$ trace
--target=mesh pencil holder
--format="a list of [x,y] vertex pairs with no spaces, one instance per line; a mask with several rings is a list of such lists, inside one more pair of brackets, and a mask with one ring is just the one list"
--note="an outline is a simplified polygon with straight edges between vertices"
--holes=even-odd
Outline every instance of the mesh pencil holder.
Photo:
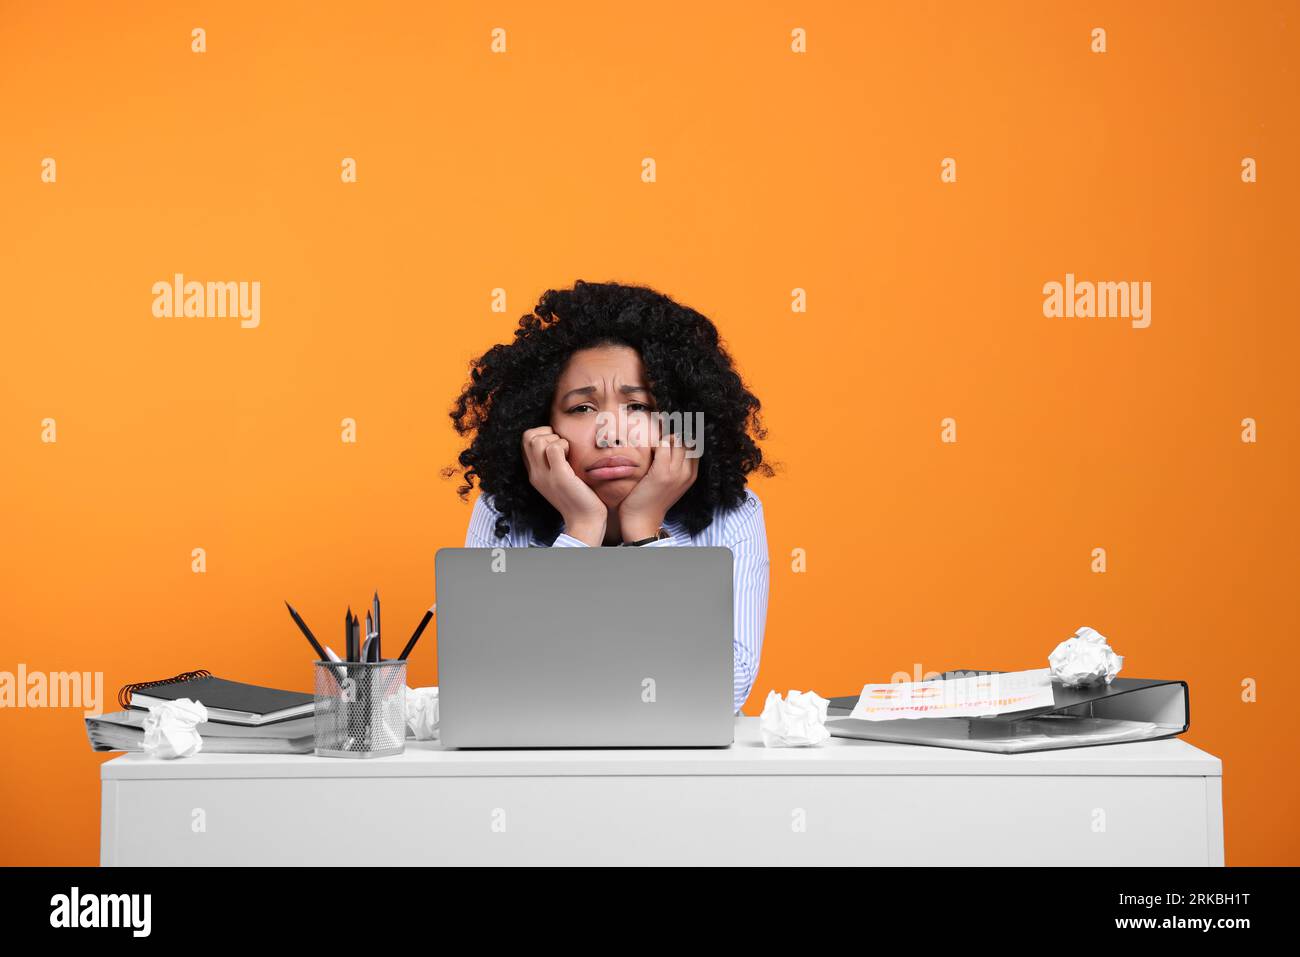
[[401,754],[404,750],[406,729],[405,698],[407,661],[399,659],[374,662],[315,661],[314,702],[315,734],[315,754],[322,756],[364,758]]

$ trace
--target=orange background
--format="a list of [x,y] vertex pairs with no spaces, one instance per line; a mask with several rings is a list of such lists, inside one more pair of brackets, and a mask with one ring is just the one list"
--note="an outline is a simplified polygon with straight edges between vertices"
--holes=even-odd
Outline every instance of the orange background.
[[[462,543],[470,509],[438,473],[460,448],[446,414],[473,356],[506,337],[544,289],[583,280],[646,282],[715,320],[763,408],[778,477],[753,482],[766,507],[773,581],[762,667],[747,713],[774,687],[843,695],[904,670],[1043,667],[1053,645],[1087,623],[1111,638],[1132,676],[1187,678],[1193,695],[1191,742],[1223,758],[1228,863],[1300,864],[1295,716],[1286,702],[1297,636],[1297,320],[1294,287],[1297,213],[1297,4],[387,3],[0,3],[0,288],[3,292],[3,671],[103,671],[106,711],[119,685],[201,667],[231,678],[309,690],[309,650],[282,606],[289,598],[328,641],[377,587],[389,629],[408,630],[434,596],[434,550]],[[98,861],[99,767],[76,710],[0,710],[0,862],[86,864]],[[262,323],[152,317],[152,284],[172,277],[262,282]],[[1082,279],[1152,281],[1152,321],[1044,318],[1042,285],[1069,272]],[[436,683],[432,643],[414,655],[411,684]],[[507,29],[508,54],[490,53],[491,28]],[[1108,30],[1108,53],[1089,52],[1092,27]],[[356,157],[359,182],[340,183],[342,157]],[[1259,183],[1240,181],[1243,156],[1258,159]],[[358,420],[358,444],[340,442],[340,420]],[[808,30],[808,53],[789,52],[793,27]],[[957,419],[958,443],[939,443],[944,416]],[[1245,416],[1259,420],[1258,444],[1239,440]],[[958,182],[940,183],[942,157],[957,159]],[[1108,549],[1108,573],[1090,571],[1092,548]],[[192,27],[207,29],[207,53],[190,52]],[[191,573],[192,548],[207,549],[208,573]],[[58,183],[40,182],[44,156],[57,159]],[[39,441],[44,417],[57,419],[57,444]],[[793,288],[808,290],[808,313],[791,313]],[[791,572],[791,549],[807,549],[807,573]],[[640,181],[644,156],[657,159],[658,182]],[[508,291],[507,312],[489,311],[494,287]],[[1258,681],[1258,702],[1240,700],[1244,678]]]

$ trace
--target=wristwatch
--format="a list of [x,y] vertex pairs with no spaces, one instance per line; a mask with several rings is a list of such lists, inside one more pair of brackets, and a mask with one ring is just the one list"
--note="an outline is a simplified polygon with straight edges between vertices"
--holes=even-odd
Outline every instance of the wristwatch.
[[635,541],[621,543],[622,546],[631,547],[640,546],[671,537],[671,535],[661,526],[655,536]]

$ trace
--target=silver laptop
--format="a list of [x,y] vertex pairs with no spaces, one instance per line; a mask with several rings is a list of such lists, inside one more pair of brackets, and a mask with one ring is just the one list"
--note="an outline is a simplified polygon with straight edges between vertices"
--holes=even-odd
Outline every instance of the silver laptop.
[[442,548],[436,553],[436,611],[440,741],[445,748],[516,748],[728,746],[733,742],[733,554],[726,547],[619,547],[563,548],[519,547],[515,548]]

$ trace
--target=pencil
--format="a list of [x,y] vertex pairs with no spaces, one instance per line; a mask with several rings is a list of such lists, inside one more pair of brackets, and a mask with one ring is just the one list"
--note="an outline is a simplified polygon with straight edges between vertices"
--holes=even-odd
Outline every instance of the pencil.
[[410,653],[431,619],[434,613],[436,605],[427,610],[414,633],[400,655],[398,660],[406,660]]
[[324,650],[301,617],[291,605],[286,601],[285,603],[294,621],[302,632],[318,655],[318,660],[326,660],[326,655]]

